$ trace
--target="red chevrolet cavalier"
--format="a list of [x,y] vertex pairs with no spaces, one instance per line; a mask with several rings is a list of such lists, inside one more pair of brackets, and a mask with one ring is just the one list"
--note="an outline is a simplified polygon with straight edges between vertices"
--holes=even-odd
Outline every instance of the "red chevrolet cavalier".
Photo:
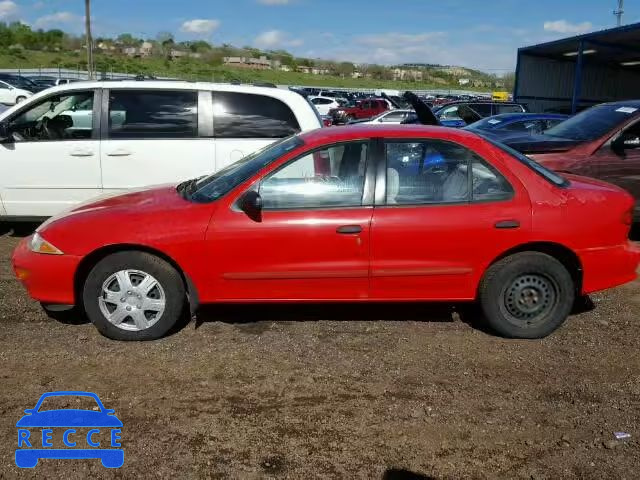
[[212,175],[171,186],[156,187],[97,200],[48,221],[17,247],[13,257],[14,270],[33,297],[47,306],[74,305],[81,307],[101,333],[113,339],[143,340],[160,338],[174,326],[184,309],[201,303],[240,302],[479,301],[489,326],[504,337],[541,338],[558,328],[569,315],[576,296],[619,285],[634,279],[640,255],[628,240],[634,199],[620,188],[592,179],[557,175],[522,155],[469,132],[440,128],[404,126],[356,126],[339,129],[323,129],[284,139]]

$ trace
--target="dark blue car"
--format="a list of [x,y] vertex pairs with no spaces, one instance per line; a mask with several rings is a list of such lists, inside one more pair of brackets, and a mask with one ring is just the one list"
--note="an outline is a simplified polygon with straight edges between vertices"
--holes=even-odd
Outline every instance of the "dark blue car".
[[[15,452],[15,464],[22,468],[34,468],[40,458],[63,459],[100,459],[104,467],[111,468],[120,468],[124,462],[124,454],[120,444],[120,429],[123,424],[114,414],[114,410],[105,408],[97,395],[89,392],[75,391],[60,391],[43,394],[33,409],[25,409],[25,415],[17,422],[18,432],[18,447]],[[69,408],[59,409],[48,409],[42,405],[49,398],[66,396],[73,400],[94,400],[96,405],[90,409]],[[56,448],[53,444],[53,429],[65,431],[62,436],[64,448]],[[105,441],[105,434],[109,440]]]
[[487,134],[494,139],[499,141],[516,136],[521,136],[524,134],[540,134],[546,130],[566,120],[570,116],[562,114],[540,113],[509,113],[507,114],[502,114],[482,119],[465,127],[466,130],[474,131],[480,133]]

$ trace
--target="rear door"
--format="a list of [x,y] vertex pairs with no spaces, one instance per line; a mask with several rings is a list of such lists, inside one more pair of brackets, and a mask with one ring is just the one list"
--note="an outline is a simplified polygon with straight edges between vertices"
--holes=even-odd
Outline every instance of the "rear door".
[[100,90],[73,90],[67,92],[52,94],[34,103],[29,103],[5,120],[12,138],[12,142],[5,142],[0,145],[0,196],[4,204],[6,215],[22,217],[47,217],[101,194],[99,123]]
[[277,139],[286,137],[300,131],[300,126],[294,113],[288,105],[279,99],[263,95],[234,92],[213,91],[213,132],[215,147],[215,171],[219,170],[232,163],[272,143]]
[[376,201],[371,230],[371,298],[380,300],[407,299],[473,299],[479,276],[490,261],[527,237],[531,221],[531,210],[528,196],[515,177],[508,177],[467,147],[458,144],[436,140],[423,139],[412,141],[386,141],[384,145],[384,158],[378,171],[376,189]]
[[211,173],[214,169],[213,143],[209,140],[199,138],[199,113],[198,102],[199,92],[195,90],[135,89],[111,89],[104,95],[102,124],[102,171],[103,187],[105,191],[114,191],[156,184],[173,183]]

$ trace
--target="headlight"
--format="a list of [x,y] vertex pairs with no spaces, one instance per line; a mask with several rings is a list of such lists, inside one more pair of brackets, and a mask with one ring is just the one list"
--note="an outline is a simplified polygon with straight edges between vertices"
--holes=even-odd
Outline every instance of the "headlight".
[[30,241],[29,246],[32,252],[43,254],[54,255],[61,255],[64,253],[45,240],[36,232],[32,237]]

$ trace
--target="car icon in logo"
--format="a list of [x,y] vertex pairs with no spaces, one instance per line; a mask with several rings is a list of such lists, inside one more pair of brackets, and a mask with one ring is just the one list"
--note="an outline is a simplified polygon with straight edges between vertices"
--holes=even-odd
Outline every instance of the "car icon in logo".
[[[120,468],[124,462],[124,453],[120,443],[122,422],[114,415],[114,410],[105,408],[96,393],[77,391],[57,391],[43,394],[33,409],[25,409],[25,415],[17,422],[18,432],[18,447],[15,452],[15,464],[21,468],[34,468],[40,458],[57,459],[100,459],[105,468]],[[56,400],[61,400],[57,397],[65,397],[63,402],[90,403],[92,408],[46,408]],[[54,435],[61,438],[60,445],[54,445]]]

